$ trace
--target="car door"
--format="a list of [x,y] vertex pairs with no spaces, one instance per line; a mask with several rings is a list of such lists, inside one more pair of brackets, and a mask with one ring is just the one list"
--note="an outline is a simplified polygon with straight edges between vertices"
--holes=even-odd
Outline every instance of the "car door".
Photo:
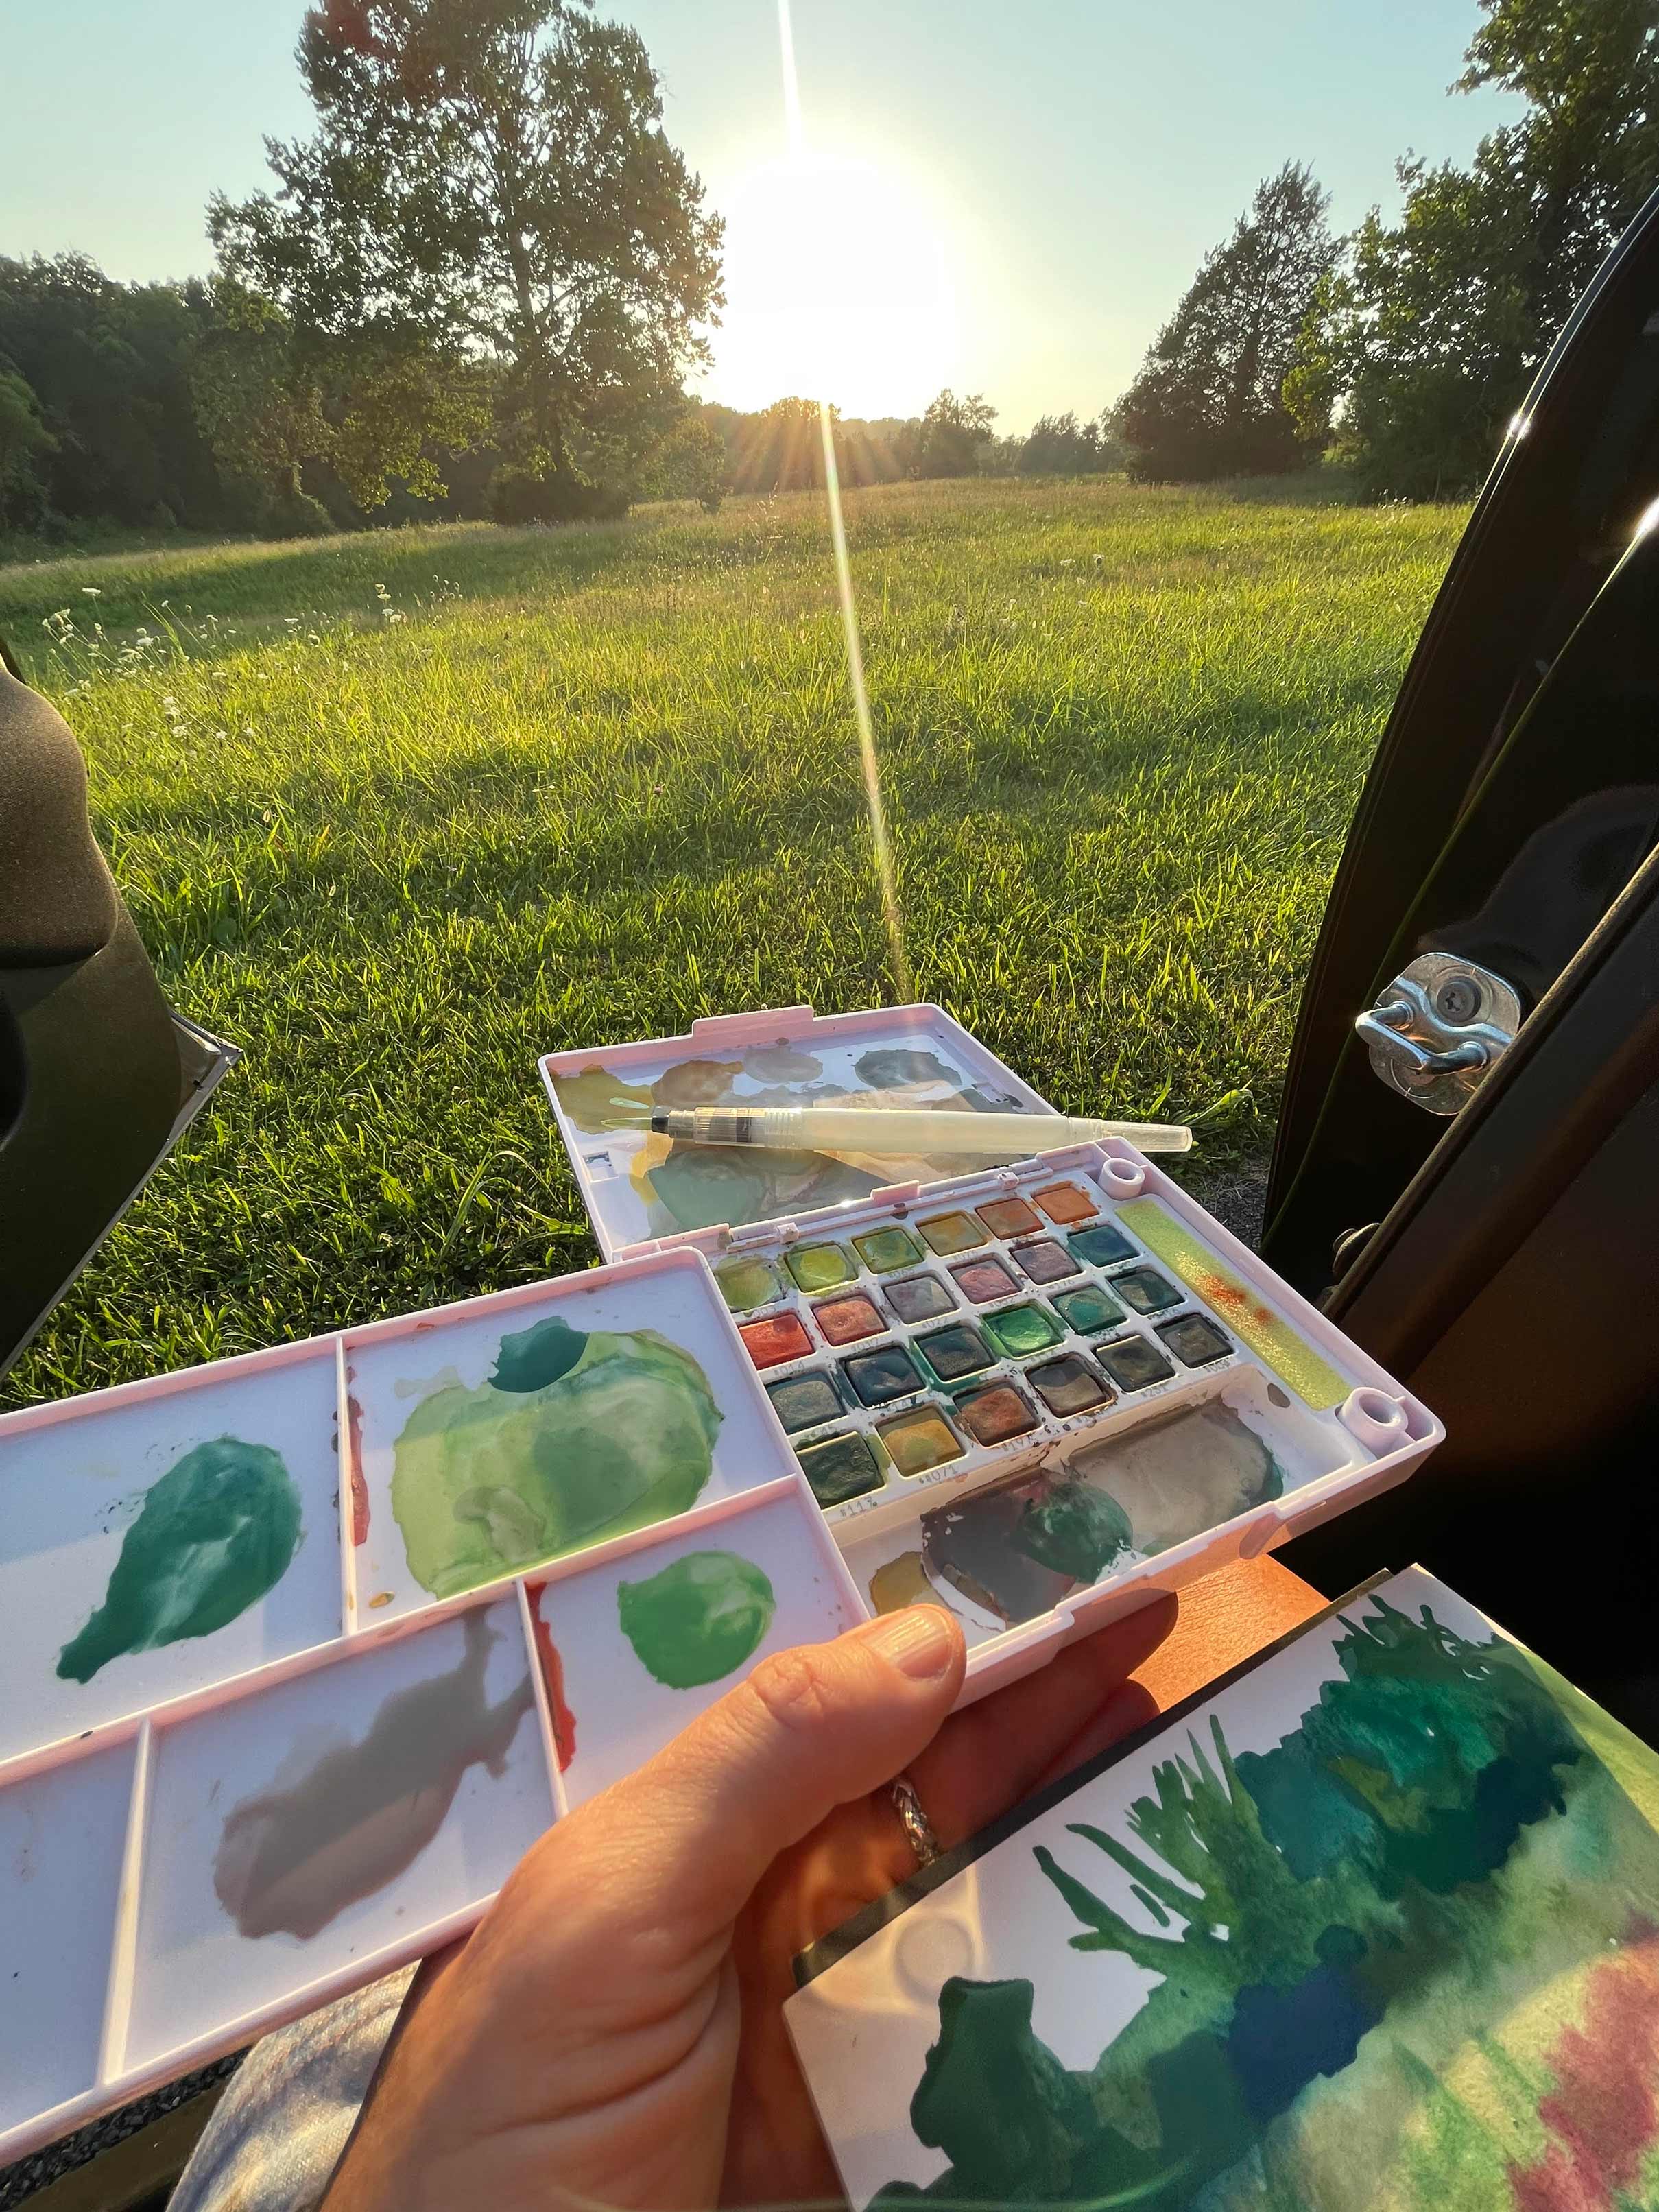
[[1659,1452],[1659,194],[1603,266],[1517,415],[1419,643],[1364,789],[1332,894],[1294,1040],[1268,1194],[1265,1255],[1436,1407],[1449,1438],[1419,1482],[1293,1547],[1291,1562],[1330,1585],[1380,1565],[1422,1559],[1650,1736],[1659,1727],[1659,1669],[1648,1657]]

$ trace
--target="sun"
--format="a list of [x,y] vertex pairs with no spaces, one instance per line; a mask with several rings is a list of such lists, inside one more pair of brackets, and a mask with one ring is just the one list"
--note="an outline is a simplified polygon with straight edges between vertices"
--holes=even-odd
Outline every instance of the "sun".
[[915,416],[956,372],[957,335],[951,240],[923,193],[894,172],[860,160],[811,152],[754,167],[724,197],[726,311],[714,337],[708,396],[747,411],[787,394],[827,398],[848,416]]

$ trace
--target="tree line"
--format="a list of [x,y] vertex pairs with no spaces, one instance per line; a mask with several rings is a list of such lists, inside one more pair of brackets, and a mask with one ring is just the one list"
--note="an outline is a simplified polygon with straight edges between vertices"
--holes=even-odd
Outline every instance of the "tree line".
[[[276,189],[208,207],[217,267],[207,282],[118,285],[82,255],[0,261],[0,527],[48,532],[64,520],[295,533],[442,514],[550,521],[622,512],[634,499],[811,488],[824,467],[817,400],[790,396],[751,416],[687,398],[720,305],[721,222],[663,128],[659,86],[638,34],[594,16],[592,0],[321,0],[305,17],[296,59],[318,122],[311,137],[267,143]],[[1593,269],[1659,176],[1659,0],[1486,0],[1455,91],[1494,85],[1523,100],[1522,117],[1483,138],[1469,169],[1402,160],[1399,219],[1373,210],[1349,238],[1331,235],[1328,198],[1306,166],[1287,162],[1203,263],[1123,397],[1092,420],[1044,416],[1024,437],[1000,436],[985,399],[943,391],[917,419],[831,422],[836,466],[845,482],[982,474],[1080,474],[1125,468],[1142,480],[1185,481],[1287,470],[1329,454],[1372,496],[1432,497],[1469,490]]]

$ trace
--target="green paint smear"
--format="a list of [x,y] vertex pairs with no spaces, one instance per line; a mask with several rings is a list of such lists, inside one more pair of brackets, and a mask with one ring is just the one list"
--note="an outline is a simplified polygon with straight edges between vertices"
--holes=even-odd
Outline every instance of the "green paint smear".
[[684,1690],[708,1684],[728,1675],[751,1656],[768,1631],[776,1606],[772,1585],[758,1566],[731,1552],[707,1551],[688,1554],[643,1583],[619,1583],[617,1596],[620,1626],[647,1672],[664,1686]]
[[433,1392],[416,1407],[396,1443],[391,1500],[412,1574],[426,1590],[449,1596],[518,1569],[680,1513],[694,1504],[708,1480],[721,1416],[702,1369],[690,1355],[653,1330],[582,1333],[554,1317],[502,1340],[492,1378],[474,1390],[456,1383]]
[[235,1619],[270,1591],[287,1571],[302,1535],[300,1492],[276,1450],[227,1436],[194,1447],[150,1488],[137,1518],[125,1533],[104,1601],[59,1656],[56,1671],[60,1677],[86,1683],[113,1658],[212,1633]]
[[1133,1540],[1129,1516],[1115,1499],[1080,1480],[1060,1481],[1045,1496],[1027,1505],[1012,1540],[1015,1547],[1042,1565],[1085,1583],[1092,1583],[1120,1555],[1129,1549]]

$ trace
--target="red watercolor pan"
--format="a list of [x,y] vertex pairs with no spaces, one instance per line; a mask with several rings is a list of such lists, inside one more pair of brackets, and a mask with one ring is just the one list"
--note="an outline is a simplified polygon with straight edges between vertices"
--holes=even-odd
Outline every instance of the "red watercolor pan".
[[811,1339],[797,1315],[787,1312],[777,1316],[745,1324],[739,1331],[756,1368],[763,1370],[809,1354],[813,1348]]
[[821,1303],[813,1309],[814,1318],[821,1333],[830,1345],[837,1346],[859,1341],[883,1332],[887,1327],[869,1299],[860,1294]]

